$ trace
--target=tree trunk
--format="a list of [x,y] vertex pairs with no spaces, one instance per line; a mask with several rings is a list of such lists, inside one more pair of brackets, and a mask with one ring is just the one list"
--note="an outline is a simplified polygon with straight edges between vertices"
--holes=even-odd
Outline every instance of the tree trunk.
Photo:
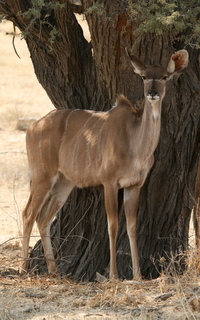
[[[195,238],[196,246],[198,249],[198,258],[200,263],[200,157],[198,160],[198,167],[196,179],[195,188],[195,204],[193,218],[195,234]],[[199,133],[200,135],[200,130]]]
[[[140,78],[134,74],[129,61],[126,57],[124,48],[134,46],[134,53],[148,64],[167,65],[170,56],[173,52],[182,48],[182,44],[172,39],[170,35],[156,36],[148,33],[136,40],[135,33],[135,26],[130,20],[128,15],[119,4],[118,0],[104,2],[103,11],[96,10],[92,12],[86,10],[86,16],[91,34],[91,45],[86,41],[69,5],[50,12],[49,21],[58,28],[58,36],[52,44],[49,38],[51,29],[48,24],[41,27],[37,20],[30,27],[30,21],[22,16],[15,16],[16,10],[28,11],[27,1],[16,1],[16,5],[9,0],[6,9],[0,3],[0,13],[3,9],[11,12],[13,16],[6,16],[23,31],[29,26],[26,40],[38,79],[57,108],[91,108],[101,110],[106,110],[110,108],[115,99],[117,94],[123,93],[135,104],[142,96],[143,90]],[[188,48],[190,56],[190,64],[188,70],[182,75],[169,83],[163,104],[161,138],[155,154],[155,163],[141,192],[138,214],[138,241],[141,271],[144,277],[157,277],[162,268],[172,259],[177,261],[177,266],[184,267],[184,261],[181,260],[188,246],[188,235],[190,215],[194,202],[194,189],[198,155],[199,141],[198,129],[200,111],[199,107],[200,97],[199,50]],[[103,201],[102,188],[90,188],[82,190],[75,189],[52,225],[52,239],[59,268],[62,273],[72,276],[77,280],[94,280],[96,272],[106,275],[109,261],[109,251],[106,216]],[[120,278],[131,278],[131,265],[130,250],[126,230],[126,224],[122,206],[123,192],[119,190],[119,234],[117,244],[117,261]],[[30,269],[38,267],[39,272],[47,272],[46,265],[43,256],[40,240],[31,253]],[[90,1],[84,1],[85,10],[91,5]]]

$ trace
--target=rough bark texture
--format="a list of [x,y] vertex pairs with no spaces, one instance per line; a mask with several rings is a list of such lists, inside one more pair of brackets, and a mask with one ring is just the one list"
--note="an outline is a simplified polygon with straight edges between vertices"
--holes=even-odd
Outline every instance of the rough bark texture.
[[[150,34],[144,34],[137,42],[134,35],[135,27],[118,1],[103,2],[105,12],[101,14],[97,11],[85,14],[90,28],[93,53],[90,45],[84,38],[82,32],[69,6],[50,13],[49,21],[58,28],[60,35],[50,47],[48,26],[40,26],[39,21],[29,28],[26,40],[38,79],[57,108],[91,108],[101,110],[107,110],[115,100],[116,94],[123,93],[135,104],[142,96],[143,89],[140,78],[133,74],[130,63],[126,57],[123,47],[130,47],[134,45],[134,53],[149,64],[166,65],[172,52],[183,48],[182,44],[174,41],[169,35],[157,36]],[[142,275],[149,278],[158,276],[160,270],[167,265],[172,257],[177,260],[177,267],[185,267],[180,261],[188,245],[188,233],[191,210],[194,204],[194,189],[199,145],[200,87],[200,55],[199,50],[187,48],[190,55],[190,64],[187,71],[183,75],[169,83],[163,104],[161,137],[155,156],[156,161],[141,192],[140,203],[138,213],[138,240],[140,260]],[[60,271],[77,279],[88,280],[94,280],[96,271],[106,275],[109,261],[109,251],[106,216],[103,203],[102,189],[94,189],[74,190],[52,226],[52,239]],[[131,278],[131,263],[130,252],[122,203],[123,194],[120,190],[119,195],[120,226],[117,244],[118,252],[118,270],[121,278]],[[7,12],[7,18],[24,31],[31,22],[16,14],[19,10],[26,11],[30,5],[28,1],[15,1],[7,0],[5,5],[0,3],[0,12]],[[31,253],[31,257],[41,256],[43,259],[33,259],[30,263],[30,268],[38,268],[40,272],[46,272],[46,265],[43,257],[41,243],[39,242]],[[84,1],[85,10],[91,5],[90,1]]]
[[[195,205],[194,209],[193,218],[195,234],[195,239],[196,245],[198,249],[198,260],[200,264],[200,157],[198,160],[198,167],[196,179],[195,188]],[[200,131],[199,129],[199,133],[200,135]],[[198,156],[199,158],[199,155]]]

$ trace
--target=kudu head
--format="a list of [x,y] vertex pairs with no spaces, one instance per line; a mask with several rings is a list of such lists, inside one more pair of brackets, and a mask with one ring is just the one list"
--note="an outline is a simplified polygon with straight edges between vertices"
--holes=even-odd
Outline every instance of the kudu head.
[[144,86],[144,94],[146,99],[151,103],[155,103],[159,101],[161,102],[165,95],[166,82],[176,74],[180,74],[188,65],[188,52],[185,50],[180,50],[172,55],[166,68],[158,66],[147,66],[137,57],[129,53],[128,49],[126,49],[127,54],[131,61],[135,73],[139,74],[143,80]]

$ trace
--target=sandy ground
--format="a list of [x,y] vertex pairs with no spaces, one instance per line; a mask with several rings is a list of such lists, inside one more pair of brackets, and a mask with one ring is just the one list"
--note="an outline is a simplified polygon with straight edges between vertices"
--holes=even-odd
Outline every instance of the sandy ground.
[[21,236],[21,212],[27,200],[28,195],[29,185],[25,145],[25,132],[16,130],[17,123],[19,118],[29,117],[39,118],[54,108],[49,99],[36,78],[25,42],[18,37],[15,38],[15,46],[20,58],[20,60],[15,53],[12,44],[12,36],[4,34],[7,32],[12,32],[12,25],[7,23],[2,23],[0,26],[0,118],[0,223],[0,242],[5,241],[12,237]]
[[[155,320],[164,319],[200,319],[200,290],[199,267],[196,263],[195,253],[191,256],[189,272],[180,277],[173,275],[163,275],[155,281],[126,281],[100,282],[85,284],[77,284],[68,279],[54,278],[47,276],[42,277],[31,275],[23,277],[19,276],[18,271],[20,261],[21,233],[21,212],[25,205],[28,198],[29,184],[25,145],[25,133],[16,129],[18,119],[22,117],[32,117],[39,118],[50,111],[53,107],[45,92],[37,81],[31,63],[25,42],[16,36],[15,43],[17,51],[21,58],[20,60],[14,52],[12,45],[12,36],[5,33],[12,31],[12,25],[3,22],[0,26],[0,154],[0,320],[21,319],[47,320],[60,319],[87,319],[91,320],[100,319],[104,320],[115,319],[150,319]],[[36,226],[33,231],[32,244],[37,240],[38,233]]]

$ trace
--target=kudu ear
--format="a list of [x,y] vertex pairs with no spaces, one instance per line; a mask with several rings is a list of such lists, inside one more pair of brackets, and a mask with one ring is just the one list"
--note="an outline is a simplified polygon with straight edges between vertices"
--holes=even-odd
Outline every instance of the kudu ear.
[[134,72],[140,75],[141,75],[142,71],[144,71],[146,67],[145,66],[143,62],[137,57],[134,55],[130,54],[129,50],[127,49],[129,48],[125,48],[126,53],[130,60],[134,70]]
[[171,57],[168,64],[167,71],[171,74],[180,74],[188,65],[189,59],[189,55],[187,51],[185,50],[180,50],[176,52],[175,52]]

